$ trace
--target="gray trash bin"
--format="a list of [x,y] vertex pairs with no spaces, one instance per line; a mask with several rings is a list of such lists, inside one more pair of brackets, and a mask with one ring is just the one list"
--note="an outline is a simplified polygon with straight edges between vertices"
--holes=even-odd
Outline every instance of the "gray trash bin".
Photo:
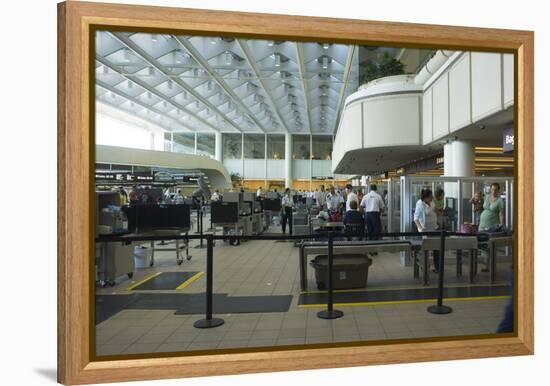
[[[332,278],[333,284],[333,289],[345,289],[362,288],[366,287],[368,276],[368,271],[369,267],[372,263],[372,259],[365,255],[361,254],[344,254],[342,255],[335,255],[333,259],[333,274]],[[328,255],[318,255],[311,263],[315,270],[315,275],[318,289],[323,290],[327,288],[327,279],[328,259]]]

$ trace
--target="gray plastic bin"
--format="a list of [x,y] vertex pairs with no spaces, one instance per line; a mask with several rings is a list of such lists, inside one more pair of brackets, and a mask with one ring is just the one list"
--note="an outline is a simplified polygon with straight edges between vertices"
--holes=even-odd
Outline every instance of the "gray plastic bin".
[[[364,288],[367,284],[369,266],[372,264],[372,259],[365,255],[361,254],[345,254],[343,255],[335,255],[333,259],[333,274],[332,278],[333,284],[333,289],[343,289]],[[327,277],[328,255],[318,255],[311,263],[315,270],[315,275],[318,289],[323,290],[327,288]]]

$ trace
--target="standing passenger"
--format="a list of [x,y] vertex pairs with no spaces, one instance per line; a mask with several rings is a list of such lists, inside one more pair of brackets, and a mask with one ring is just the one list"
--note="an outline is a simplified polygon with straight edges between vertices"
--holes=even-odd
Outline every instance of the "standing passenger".
[[292,214],[293,202],[292,198],[290,194],[290,189],[286,188],[281,202],[282,208],[282,231],[284,235],[286,232],[286,225],[288,221],[289,227],[289,234],[292,235]]
[[[422,190],[420,200],[417,201],[414,216],[414,221],[419,232],[426,232],[435,231],[437,228],[437,218],[433,202],[433,195],[431,189],[426,188]],[[433,258],[434,268],[433,272],[438,273],[439,269],[439,250],[433,250]]]
[[494,231],[500,228],[504,225],[504,201],[499,197],[500,191],[500,185],[494,182],[491,186],[491,192],[486,198],[483,207],[483,211],[480,217],[479,230],[484,231]]
[[359,202],[358,201],[357,195],[353,192],[353,188],[351,184],[347,184],[346,187],[347,196],[346,197],[346,211],[347,211],[351,210],[350,205],[351,201]]
[[138,203],[138,195],[137,186],[133,186],[129,194],[129,201],[130,205],[134,205]]
[[373,184],[370,186],[370,190],[368,194],[364,196],[363,200],[361,202],[361,206],[365,211],[365,220],[367,228],[367,235],[370,240],[375,240],[379,239],[382,230],[381,219],[381,212],[385,206],[382,198],[377,192],[377,185]]

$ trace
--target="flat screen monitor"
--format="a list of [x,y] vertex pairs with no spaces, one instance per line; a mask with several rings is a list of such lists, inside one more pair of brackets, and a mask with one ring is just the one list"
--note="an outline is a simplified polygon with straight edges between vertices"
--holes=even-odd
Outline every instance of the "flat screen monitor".
[[277,199],[268,199],[270,198],[263,200],[263,208],[264,210],[275,211],[280,211],[281,209],[281,200]]
[[190,206],[183,204],[145,204],[139,205],[124,206],[122,209],[126,214],[128,218],[128,227],[129,231],[136,231],[172,229],[186,229],[190,228]]
[[238,203],[234,202],[211,202],[211,223],[217,223],[215,224],[226,223],[234,223],[238,222]]

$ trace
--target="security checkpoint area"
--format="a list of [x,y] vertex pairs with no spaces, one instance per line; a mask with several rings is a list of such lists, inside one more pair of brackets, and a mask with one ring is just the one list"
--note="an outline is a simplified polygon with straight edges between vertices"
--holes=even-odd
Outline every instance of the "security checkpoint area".
[[489,338],[513,331],[514,220],[514,149],[506,139],[513,127],[513,58],[509,54],[359,46],[318,42],[298,42],[160,34],[98,31],[96,37],[95,286],[94,328],[96,358],[145,357],[158,353],[186,354],[312,347],[319,345],[364,345],[396,340],[453,339],[464,336]]

